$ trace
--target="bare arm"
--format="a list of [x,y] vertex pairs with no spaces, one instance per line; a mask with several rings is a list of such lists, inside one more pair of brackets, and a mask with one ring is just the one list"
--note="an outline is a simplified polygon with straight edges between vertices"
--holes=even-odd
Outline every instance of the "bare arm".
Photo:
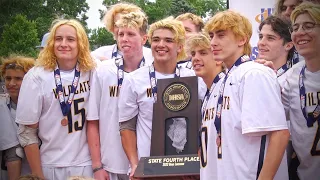
[[[92,161],[92,169],[98,168],[102,166],[103,165],[101,161],[101,153],[100,148],[101,148],[100,144],[99,127],[99,122],[98,120],[94,120],[92,121],[87,121],[87,135],[89,148]],[[108,180],[109,178],[108,173],[102,169],[100,170],[95,172],[94,174],[94,178],[98,180]]]
[[262,169],[258,179],[261,180],[273,180],[274,177],[279,167],[281,162],[289,140],[290,134],[288,130],[281,130],[277,131],[273,131],[270,136],[270,139]]
[[124,150],[130,163],[132,170],[130,173],[130,177],[132,177],[138,164],[137,146],[137,143],[136,132],[132,130],[126,129],[121,131],[120,130],[122,145]]
[[[40,155],[39,145],[37,144],[32,144],[25,146],[24,149],[26,156],[32,172],[32,174],[39,176],[39,177],[44,179],[43,171],[42,171]],[[38,122],[37,124],[29,125],[27,126],[34,129],[37,129],[39,125]]]
[[97,120],[93,120],[95,121],[87,121],[87,135],[89,148],[92,161],[92,167],[95,168],[99,167],[102,165],[101,160],[100,144],[99,129],[99,121]]

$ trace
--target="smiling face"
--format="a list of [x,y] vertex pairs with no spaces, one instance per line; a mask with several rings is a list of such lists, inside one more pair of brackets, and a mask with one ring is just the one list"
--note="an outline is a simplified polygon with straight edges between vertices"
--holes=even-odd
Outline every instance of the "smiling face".
[[162,62],[174,61],[175,62],[177,61],[178,53],[180,53],[183,47],[183,46],[178,44],[174,39],[174,34],[168,29],[156,29],[153,33],[151,39],[151,48],[153,56],[155,61]]
[[60,68],[64,70],[70,70],[74,68],[76,64],[79,50],[78,49],[78,43],[77,34],[75,28],[69,25],[62,25],[56,29],[54,40],[54,51],[56,58],[57,56],[57,61],[59,65],[59,69]]
[[7,91],[11,98],[17,100],[18,98],[19,93],[23,78],[25,74],[23,70],[17,69],[6,69],[4,76],[5,82],[5,86],[7,90]]
[[147,37],[146,35],[141,35],[140,31],[138,28],[120,27],[118,33],[118,44],[121,51],[122,52],[125,59],[130,58],[134,56],[143,56],[143,51],[142,49],[144,44],[146,43]]
[[[307,57],[313,56],[317,56],[319,53],[318,47],[320,47],[320,36],[319,38],[320,30],[320,26],[315,24],[316,23],[307,12],[302,14],[298,15],[293,24],[293,28],[294,30],[291,35],[294,44],[298,53],[307,59]],[[306,30],[310,32],[307,32],[302,29],[302,24]]]
[[217,68],[220,68],[219,72],[220,70],[221,72],[221,67],[217,67],[216,63],[220,63],[221,65],[221,60],[220,62],[216,62],[214,59],[213,53],[212,53],[210,48],[195,47],[190,53],[192,58],[192,61],[193,69],[198,77],[200,77],[204,78],[209,76],[210,77],[213,71],[218,71]]
[[259,58],[262,59],[275,62],[279,60],[286,60],[290,49],[293,47],[292,43],[284,43],[284,39],[280,37],[280,35],[275,32],[269,24],[265,24],[262,28],[259,34],[258,48],[259,54]]

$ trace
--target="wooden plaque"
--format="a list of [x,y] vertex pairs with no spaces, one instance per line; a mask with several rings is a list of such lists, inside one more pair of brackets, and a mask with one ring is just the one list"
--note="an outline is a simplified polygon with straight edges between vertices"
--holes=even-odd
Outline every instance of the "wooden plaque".
[[[192,77],[181,77],[166,79],[161,79],[157,80],[157,101],[153,107],[153,116],[152,129],[151,144],[150,157],[147,158],[143,157],[140,159],[139,164],[134,176],[138,178],[147,179],[180,179],[185,176],[191,176],[195,179],[199,179],[200,165],[199,161],[185,162],[180,159],[197,159],[198,143],[198,133],[200,126],[200,121],[201,115],[200,113],[201,103],[198,97],[198,78],[194,76]],[[171,118],[185,118],[186,126],[186,142],[182,151],[178,151],[172,144],[173,141],[169,137],[167,133],[174,120]],[[179,159],[182,161],[176,162],[167,162],[170,164],[165,164],[166,158],[175,159]],[[157,163],[156,159],[161,159],[162,163]],[[150,162],[156,162],[154,163],[148,163]]]

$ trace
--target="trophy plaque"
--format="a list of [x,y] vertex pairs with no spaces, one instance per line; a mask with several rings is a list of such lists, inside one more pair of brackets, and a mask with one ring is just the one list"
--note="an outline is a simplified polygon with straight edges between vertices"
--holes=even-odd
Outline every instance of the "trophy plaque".
[[151,143],[150,157],[142,157],[140,160],[136,171],[134,177],[142,179],[148,179],[152,180],[156,179],[179,180],[186,176],[190,179],[200,179],[199,175],[200,169],[200,159],[197,154],[198,152],[198,133],[200,126],[200,122],[201,116],[200,111],[201,103],[198,97],[198,78],[194,76],[192,77],[179,77],[167,79],[161,79],[157,80],[157,101],[153,107],[153,117]]

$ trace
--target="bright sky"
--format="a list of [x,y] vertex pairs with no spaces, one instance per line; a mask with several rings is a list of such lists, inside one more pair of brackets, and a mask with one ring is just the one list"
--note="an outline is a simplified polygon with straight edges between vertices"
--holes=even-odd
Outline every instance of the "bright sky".
[[100,21],[100,16],[99,9],[105,9],[105,6],[102,5],[102,1],[104,0],[86,0],[89,6],[89,9],[87,13],[88,18],[87,22],[88,26],[88,28],[93,29],[98,27],[102,27],[104,26]]

